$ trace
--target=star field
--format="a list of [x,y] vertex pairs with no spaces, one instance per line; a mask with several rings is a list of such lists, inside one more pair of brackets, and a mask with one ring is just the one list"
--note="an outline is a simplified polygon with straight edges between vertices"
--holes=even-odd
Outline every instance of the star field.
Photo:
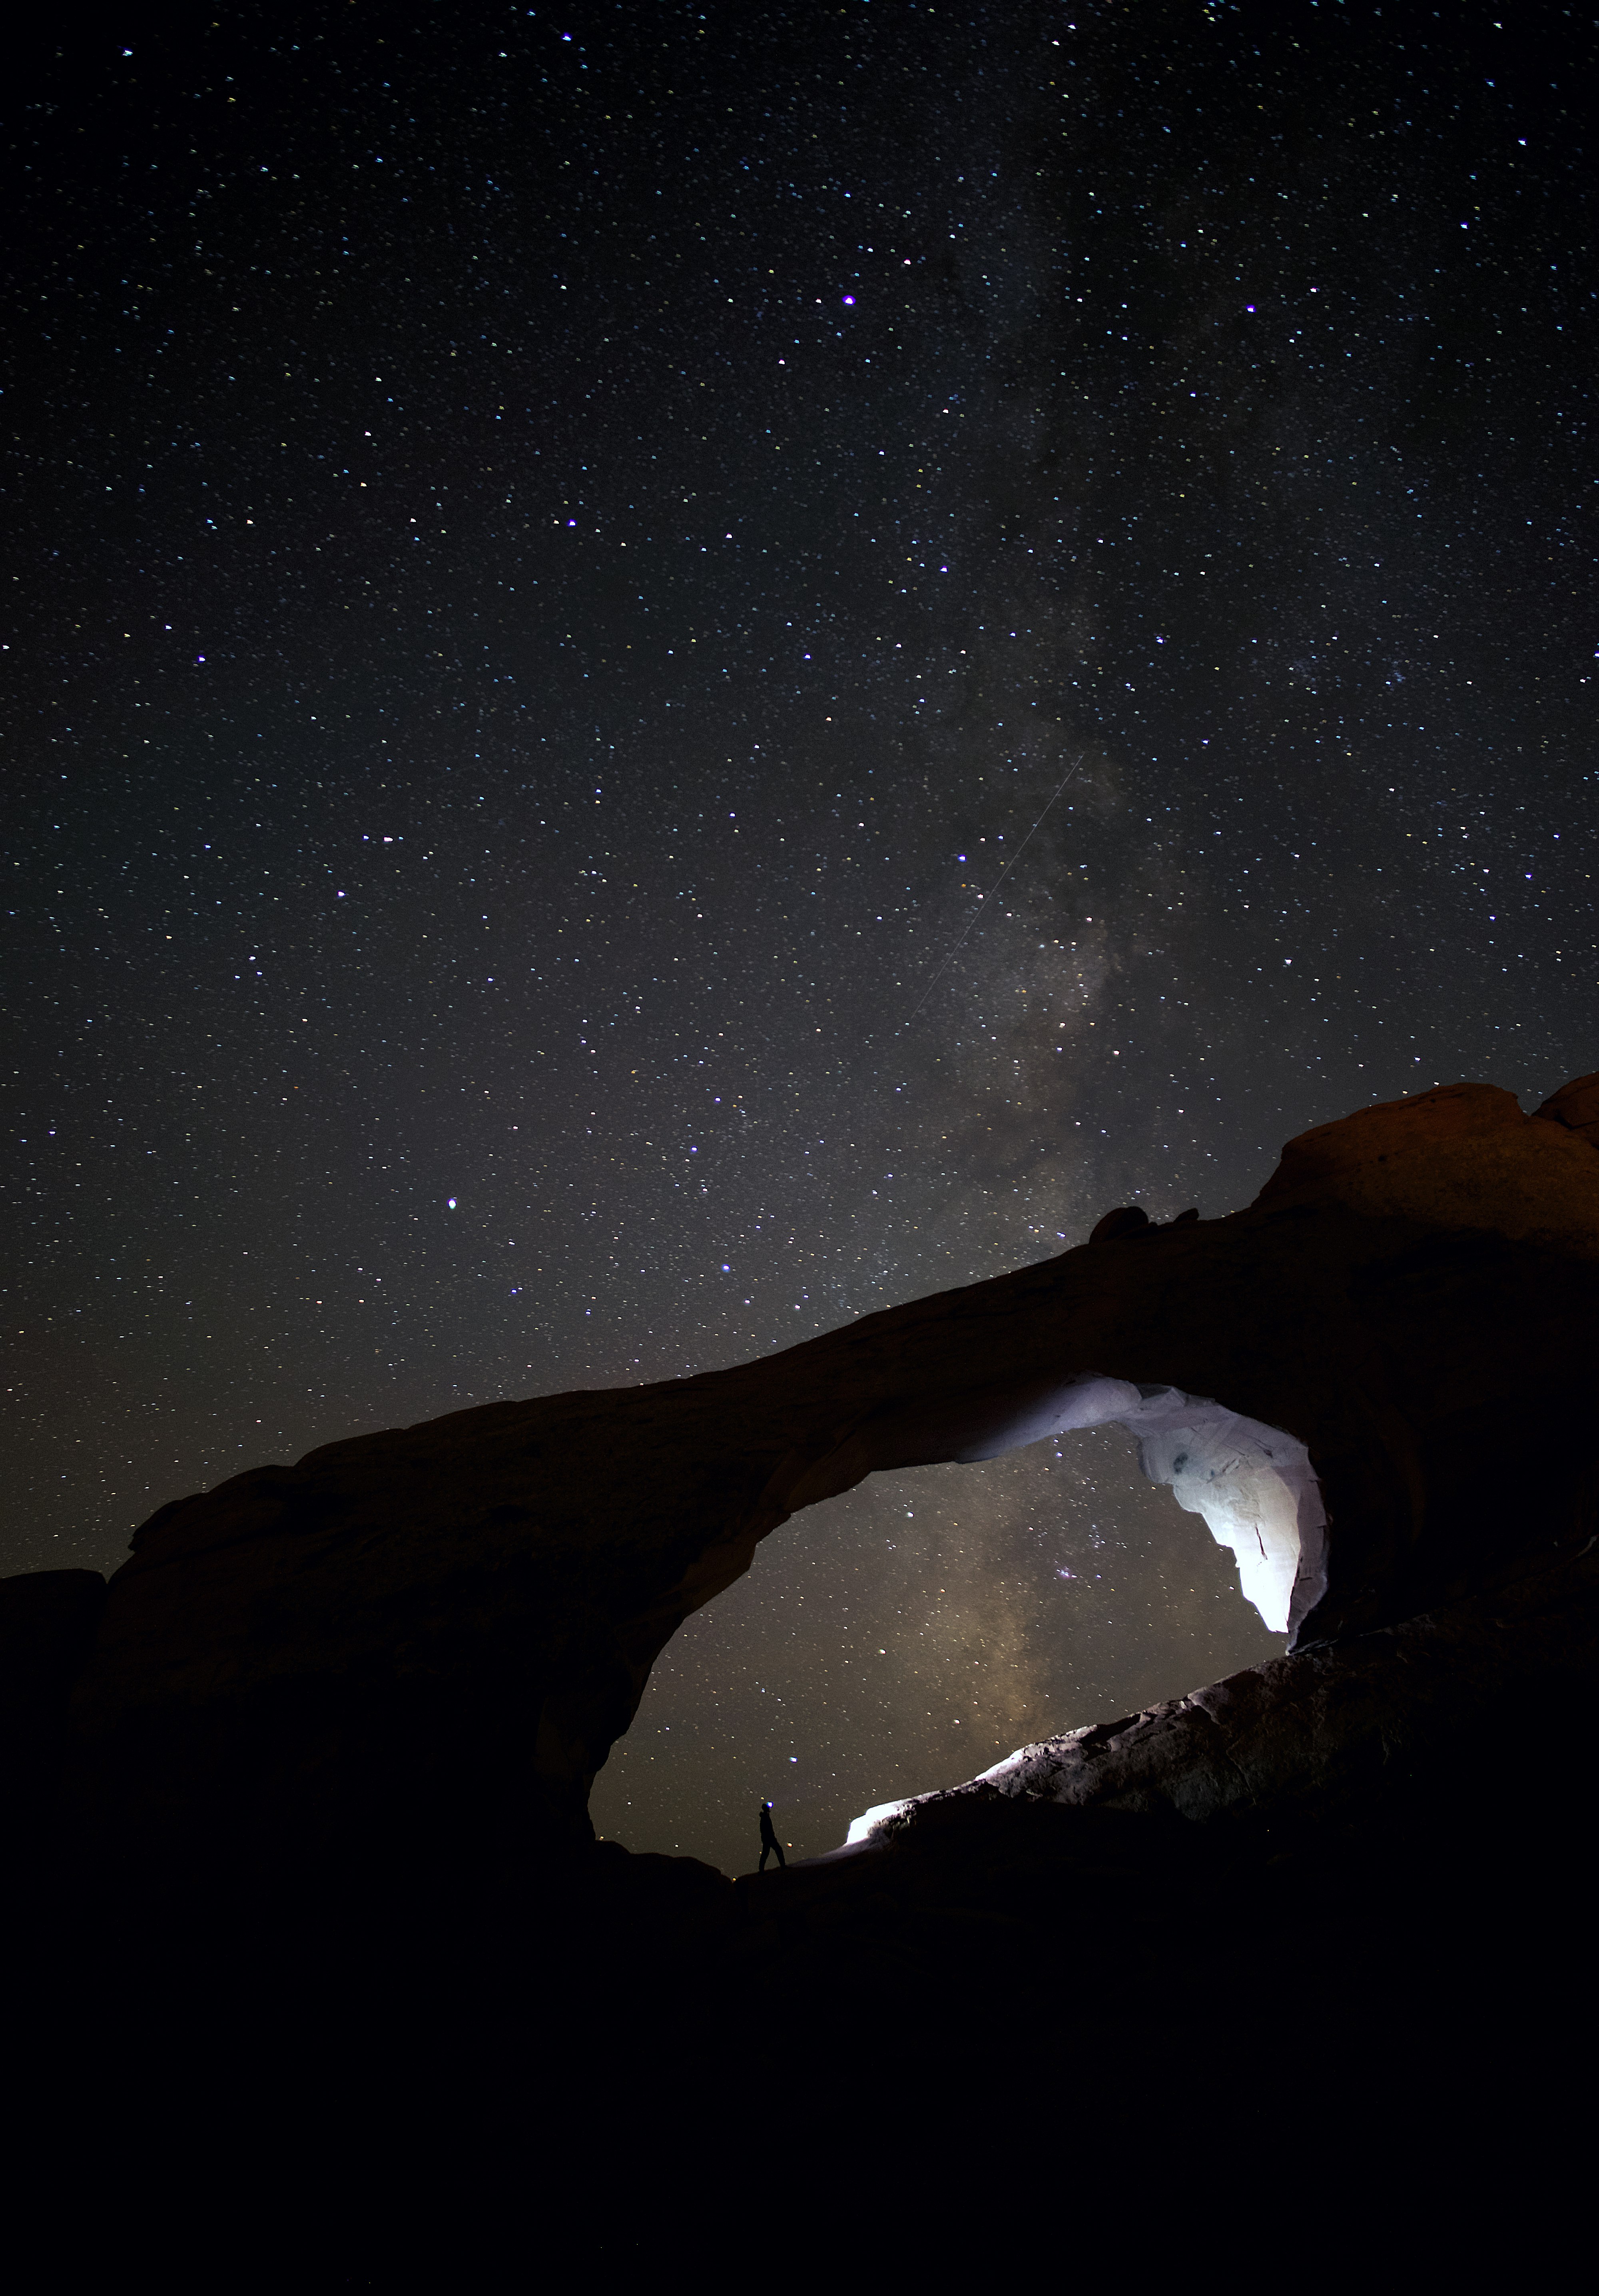
[[[1287,1137],[1370,1100],[1472,1076],[1538,1099],[1595,1062],[1595,997],[1592,24],[1577,10],[1333,6],[847,6],[193,12],[121,37],[32,35],[8,98],[6,783],[9,956],[6,1569],[116,1565],[132,1529],[165,1499],[347,1434],[507,1396],[676,1376],[783,1348],[862,1313],[1061,1250],[1114,1203],[1225,1212],[1255,1193]],[[1128,1443],[1110,1434],[978,1468],[882,1480],[796,1521],[674,1643],[595,1794],[596,1822],[630,1843],[750,1863],[762,1794],[800,1850],[828,1848],[866,1803],[968,1775],[1023,1741],[1190,1686],[1275,1649],[1198,1522],[1138,1482]]]

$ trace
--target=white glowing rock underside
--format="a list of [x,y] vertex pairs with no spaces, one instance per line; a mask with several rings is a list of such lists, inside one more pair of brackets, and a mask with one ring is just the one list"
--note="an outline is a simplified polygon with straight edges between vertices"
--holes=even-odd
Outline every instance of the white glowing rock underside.
[[1139,1437],[1141,1470],[1152,1481],[1168,1485],[1185,1510],[1201,1515],[1218,1543],[1231,1547],[1238,1562],[1242,1589],[1273,1632],[1288,1633],[1297,1627],[1324,1589],[1325,1515],[1320,1488],[1305,1447],[1297,1439],[1234,1413],[1219,1403],[1166,1387],[1144,1390],[1126,1381],[1080,1376],[1042,1396],[1036,1394],[1003,1431],[989,1427],[961,1456],[970,1459],[996,1456],[1044,1438],[1106,1423],[1121,1423]]
[[[1150,1480],[1169,1486],[1183,1509],[1201,1515],[1218,1543],[1234,1550],[1242,1590],[1272,1632],[1287,1633],[1321,1592],[1325,1518],[1318,1486],[1303,1444],[1214,1404],[1201,1404],[1174,1391],[1145,1402],[1138,1422],[1141,1469]],[[1301,1601],[1295,1606],[1296,1583],[1300,1582]]]

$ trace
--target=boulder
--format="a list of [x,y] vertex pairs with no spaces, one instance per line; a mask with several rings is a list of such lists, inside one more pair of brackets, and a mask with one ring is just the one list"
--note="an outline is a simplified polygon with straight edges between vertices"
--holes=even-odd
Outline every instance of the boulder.
[[1544,1103],[1536,1112],[1538,1118],[1558,1123],[1599,1149],[1599,1071],[1571,1081]]

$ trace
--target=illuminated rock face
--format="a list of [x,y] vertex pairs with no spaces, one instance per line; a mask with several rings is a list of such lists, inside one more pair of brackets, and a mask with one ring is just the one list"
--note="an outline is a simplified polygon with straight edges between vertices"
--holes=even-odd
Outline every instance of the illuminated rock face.
[[1141,1470],[1149,1480],[1171,1488],[1181,1508],[1202,1516],[1217,1542],[1234,1552],[1242,1592],[1273,1632],[1288,1633],[1308,1613],[1324,1593],[1326,1518],[1320,1487],[1302,1441],[1252,1421],[1207,1398],[1188,1396],[1171,1387],[1142,1388],[1127,1381],[1089,1377],[1030,1398],[1025,1408],[953,1455],[964,1464],[996,1456],[1035,1441],[1114,1423],[1139,1437]]
[[1140,1436],[1140,1464],[1149,1480],[1170,1486],[1180,1507],[1202,1516],[1217,1542],[1234,1550],[1242,1592],[1272,1632],[1290,1633],[1310,1611],[1324,1591],[1325,1515],[1320,1488],[1303,1443],[1208,1402],[1172,1392],[1148,1399],[1138,1416],[1123,1419]]
[[357,1856],[361,1840],[518,1827],[524,1837],[585,1842],[591,1779],[636,1710],[652,1661],[683,1619],[747,1570],[757,1544],[800,1509],[885,1469],[980,1457],[1113,1418],[1138,1434],[1146,1471],[1236,1552],[1246,1593],[1303,1655],[1538,1576],[1594,1535],[1594,1466],[1567,1431],[1591,1419],[1599,1298],[1599,1172],[1587,1078],[1529,1119],[1507,1092],[1470,1083],[1365,1111],[1294,1141],[1255,1204],[1226,1218],[1135,1224],[1011,1275],[906,1304],[764,1360],[679,1382],[496,1405],[335,1445],[163,1508],[136,1537],[73,1697],[65,1794],[70,1827],[132,1866],[204,1851],[255,1868],[286,1857]]

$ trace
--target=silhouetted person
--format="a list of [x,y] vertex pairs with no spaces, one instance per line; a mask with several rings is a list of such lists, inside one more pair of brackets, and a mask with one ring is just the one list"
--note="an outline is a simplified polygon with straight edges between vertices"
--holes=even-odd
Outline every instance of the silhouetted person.
[[786,1861],[783,1846],[775,1834],[772,1816],[772,1803],[764,1801],[760,1812],[759,1825],[761,1846],[758,1871],[764,1873],[768,1856],[775,1852],[780,1867],[786,1870]]

